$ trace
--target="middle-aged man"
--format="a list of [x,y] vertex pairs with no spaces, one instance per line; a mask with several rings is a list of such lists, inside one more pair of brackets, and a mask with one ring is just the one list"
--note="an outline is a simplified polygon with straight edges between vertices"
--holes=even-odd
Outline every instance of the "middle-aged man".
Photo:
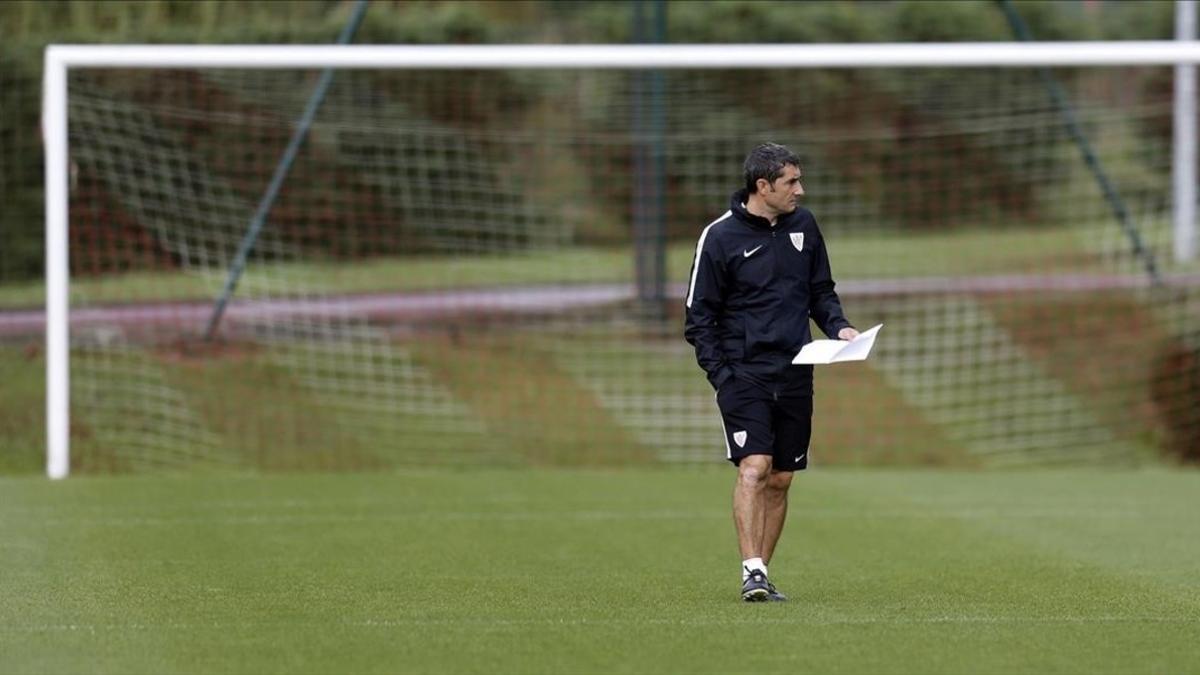
[[744,162],[745,188],[733,193],[728,211],[704,229],[698,241],[686,299],[686,340],[694,346],[699,364],[714,387],[725,434],[726,456],[738,469],[732,506],[742,560],[742,598],[746,601],[787,600],[768,579],[768,567],[785,521],[788,491],[795,471],[807,468],[813,406],[813,373],[811,365],[791,365],[792,357],[810,340],[810,316],[827,336],[850,341],[859,333],[844,316],[832,276],[824,240],[811,212],[798,206],[804,194],[799,157],[782,145],[767,143],[754,148]]

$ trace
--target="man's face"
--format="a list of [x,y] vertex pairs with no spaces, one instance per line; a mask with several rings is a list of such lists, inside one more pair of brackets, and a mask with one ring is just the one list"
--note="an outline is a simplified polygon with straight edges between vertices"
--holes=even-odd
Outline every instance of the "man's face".
[[785,165],[782,174],[773,182],[769,184],[761,178],[759,182],[759,193],[766,205],[778,214],[792,213],[798,206],[800,198],[805,194],[801,182],[801,170],[795,165]]

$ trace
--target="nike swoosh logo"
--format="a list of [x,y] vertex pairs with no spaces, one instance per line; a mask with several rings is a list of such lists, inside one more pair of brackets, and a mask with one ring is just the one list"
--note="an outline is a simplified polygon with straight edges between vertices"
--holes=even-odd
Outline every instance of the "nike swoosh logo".
[[795,458],[794,462],[798,462],[800,461],[805,457],[806,453]]
[[759,245],[753,249],[748,250],[744,250],[743,253],[744,257],[750,257],[760,249],[761,249],[763,245]]

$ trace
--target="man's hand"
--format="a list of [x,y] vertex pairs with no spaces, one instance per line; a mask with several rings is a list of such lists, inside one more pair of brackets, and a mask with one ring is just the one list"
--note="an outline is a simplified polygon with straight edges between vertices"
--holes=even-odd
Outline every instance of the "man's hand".
[[838,333],[838,339],[848,341],[855,339],[859,335],[859,331],[851,327],[842,328]]

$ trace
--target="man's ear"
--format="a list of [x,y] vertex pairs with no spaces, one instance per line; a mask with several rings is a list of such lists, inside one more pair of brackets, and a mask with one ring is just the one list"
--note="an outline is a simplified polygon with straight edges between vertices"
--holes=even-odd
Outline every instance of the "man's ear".
[[769,191],[771,187],[771,182],[763,178],[756,179],[757,192],[761,193],[765,186]]

